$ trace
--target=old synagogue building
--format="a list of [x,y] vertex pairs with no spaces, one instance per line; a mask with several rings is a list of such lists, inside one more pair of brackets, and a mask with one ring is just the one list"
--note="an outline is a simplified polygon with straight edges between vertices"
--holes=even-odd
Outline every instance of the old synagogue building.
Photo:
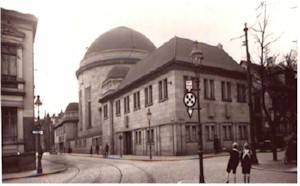
[[[107,143],[111,154],[117,153],[143,155],[149,154],[149,146],[151,146],[153,155],[178,155],[195,154],[198,149],[199,127],[196,111],[190,119],[183,101],[185,90],[185,81],[195,77],[195,69],[191,59],[191,52],[194,46],[194,41],[185,38],[173,37],[157,49],[145,35],[126,27],[117,27],[99,36],[91,45],[80,63],[80,67],[76,73],[79,85],[79,112],[78,135],[73,147],[74,151],[88,152],[97,145],[103,148]],[[208,152],[213,150],[213,142],[215,138],[219,139],[221,148],[229,148],[233,141],[241,143],[250,140],[249,113],[246,91],[246,75],[244,69],[223,50],[222,45],[214,46],[200,42],[199,47],[203,53],[204,59],[200,71],[200,84],[201,122],[204,151]],[[147,112],[151,112],[151,119],[147,119]]]

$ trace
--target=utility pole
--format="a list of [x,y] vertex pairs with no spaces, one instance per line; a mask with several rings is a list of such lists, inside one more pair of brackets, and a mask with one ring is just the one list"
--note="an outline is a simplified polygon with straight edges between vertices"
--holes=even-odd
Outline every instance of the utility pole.
[[249,118],[251,141],[251,146],[253,155],[252,162],[253,164],[257,164],[259,163],[257,158],[256,151],[256,147],[255,130],[255,126],[253,120],[253,111],[252,92],[252,84],[251,67],[251,63],[249,51],[248,46],[248,32],[247,23],[245,23],[244,31],[245,33],[245,44],[246,48],[247,64],[247,72],[248,90],[248,96],[249,114]]

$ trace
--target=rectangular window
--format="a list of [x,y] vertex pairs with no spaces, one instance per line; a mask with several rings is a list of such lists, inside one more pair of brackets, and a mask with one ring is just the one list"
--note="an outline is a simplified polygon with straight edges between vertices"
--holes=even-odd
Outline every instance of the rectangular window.
[[226,100],[225,89],[225,82],[223,81],[221,81],[221,89],[222,97],[222,101],[225,101]]
[[186,142],[190,142],[191,140],[190,127],[191,126],[185,126],[185,127],[186,132],[185,130],[186,133],[185,137],[186,135]]
[[204,79],[204,98],[206,99],[213,100],[215,99],[214,92],[214,80]]
[[168,80],[166,79],[164,79],[164,97],[162,98],[167,99],[168,99]]
[[231,83],[229,82],[225,83],[227,84],[227,98],[225,98],[229,101],[231,101]]
[[115,102],[116,106],[116,116],[120,116],[121,115],[121,111],[120,100],[118,100]]
[[230,101],[232,101],[231,96],[231,84],[232,83],[223,81],[221,82],[222,96],[222,101],[232,102]]
[[237,83],[237,102],[246,102],[246,86],[242,84]]
[[223,134],[224,140],[232,140],[232,126],[230,125],[223,125]]
[[150,106],[151,105],[153,104],[152,88],[152,85],[150,85],[148,89],[149,93],[148,96],[149,94],[149,99],[148,100],[150,101],[148,102]]
[[192,135],[191,140],[193,141],[197,141],[196,127],[197,126],[192,126]]
[[128,96],[127,95],[124,99],[124,113],[129,113],[130,111],[130,97]]
[[3,107],[1,108],[2,112],[2,143],[5,144],[11,144],[17,142],[17,108],[11,107]]
[[147,86],[144,90],[145,100],[145,107],[147,107],[149,103],[148,98],[148,88]]
[[168,83],[167,78],[161,81],[159,81],[159,100],[160,102],[164,101],[168,99]]
[[86,110],[86,124],[87,122],[86,128],[91,128],[92,126],[92,119],[91,104],[91,87],[87,87],[86,89],[85,87],[85,94]]
[[138,131],[135,131],[135,144],[138,144]]
[[17,46],[5,45],[2,44],[1,47],[1,78],[2,84],[1,82],[2,87],[13,88],[17,88],[17,82],[16,84],[17,74]]
[[81,131],[83,127],[82,128],[83,124],[83,120],[82,122],[83,115],[82,106],[82,92],[80,89],[79,94],[79,115],[80,113],[79,122],[79,130]]
[[151,129],[151,134],[150,138],[151,136],[150,140],[153,145],[154,141],[154,129]]
[[205,99],[209,99],[209,94],[208,81],[207,79],[204,79],[204,97]]
[[240,125],[239,128],[239,135],[240,139],[242,139],[243,140],[248,138],[248,135],[247,126],[243,125]]
[[162,100],[163,98],[163,94],[162,85],[162,81],[159,81],[159,100]]
[[206,140],[208,141],[212,141],[214,139],[215,131],[215,126],[213,125],[208,125],[204,128],[206,128]]
[[210,80],[210,97],[211,99],[215,99],[214,88],[214,80]]
[[141,144],[141,131],[139,131],[139,139],[138,143]]
[[150,85],[150,86],[145,88],[145,107],[149,106],[153,104],[152,91],[152,85]]
[[104,115],[104,119],[108,119],[108,106],[109,105],[105,104],[103,110]]
[[140,109],[140,92],[138,91],[134,93],[134,110],[136,110]]

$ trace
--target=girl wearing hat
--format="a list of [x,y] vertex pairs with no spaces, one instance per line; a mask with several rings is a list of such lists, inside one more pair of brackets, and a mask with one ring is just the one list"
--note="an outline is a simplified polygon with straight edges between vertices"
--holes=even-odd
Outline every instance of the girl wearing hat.
[[246,144],[245,142],[244,146],[241,156],[241,160],[242,172],[244,176],[244,183],[250,183],[250,173],[251,167],[252,153],[247,142]]
[[234,176],[234,183],[236,183],[236,169],[239,163],[239,158],[240,154],[238,149],[238,145],[235,141],[232,145],[232,149],[230,151],[230,157],[227,165],[227,169],[226,170],[228,174],[227,175],[227,179],[226,183],[229,183],[229,178],[231,170]]

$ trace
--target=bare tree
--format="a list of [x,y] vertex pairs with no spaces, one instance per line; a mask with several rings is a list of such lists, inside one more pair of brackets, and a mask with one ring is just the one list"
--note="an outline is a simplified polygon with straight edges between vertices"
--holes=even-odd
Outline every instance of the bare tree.
[[277,161],[276,135],[278,124],[281,120],[282,114],[283,113],[281,109],[282,99],[287,94],[283,91],[281,84],[278,84],[274,70],[274,66],[276,61],[276,56],[270,57],[268,56],[270,51],[270,45],[278,40],[281,37],[273,38],[272,37],[273,34],[268,32],[269,21],[269,17],[267,13],[267,5],[266,1],[262,1],[257,9],[259,11],[259,15],[257,17],[257,22],[258,28],[252,28],[255,32],[255,39],[259,46],[259,78],[260,90],[261,104],[265,119],[267,120],[271,130],[271,136],[273,159],[275,161]]

